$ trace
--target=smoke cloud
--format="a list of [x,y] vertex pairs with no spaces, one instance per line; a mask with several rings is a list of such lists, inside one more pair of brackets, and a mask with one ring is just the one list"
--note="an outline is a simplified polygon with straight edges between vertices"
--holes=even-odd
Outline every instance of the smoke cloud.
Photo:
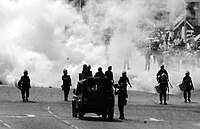
[[[95,73],[100,65],[104,71],[107,69],[108,65],[112,65],[117,80],[123,70],[129,66],[128,75],[133,84],[134,90],[148,91],[152,92],[156,84],[155,75],[159,68],[157,64],[151,62],[151,68],[149,72],[144,71],[145,59],[144,53],[147,39],[151,29],[156,27],[163,26],[171,22],[177,18],[179,13],[184,10],[184,0],[152,0],[154,1],[145,0],[89,0],[81,10],[64,0],[33,0],[29,1],[25,0],[9,0],[5,1],[0,1],[0,45],[0,80],[5,83],[12,83],[22,75],[24,69],[28,70],[33,86],[49,86],[60,87],[62,82],[61,78],[63,69],[67,68],[73,80],[74,87],[78,78],[78,73],[81,72],[83,63],[91,64],[93,73]],[[178,80],[172,80],[173,85],[178,83],[185,71],[180,71]],[[172,77],[177,74],[173,72]]]

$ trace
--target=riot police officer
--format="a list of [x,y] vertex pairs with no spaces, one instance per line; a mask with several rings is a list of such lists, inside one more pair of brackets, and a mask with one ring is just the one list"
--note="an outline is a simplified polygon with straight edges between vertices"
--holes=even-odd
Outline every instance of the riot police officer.
[[126,71],[124,71],[123,70],[122,75],[119,80],[118,83],[118,84],[124,88],[126,93],[127,93],[127,82],[132,89],[132,86],[130,82],[128,77],[127,76]]
[[94,76],[93,75],[91,69],[91,65],[88,65],[86,71],[85,72],[85,76],[86,78]]
[[67,69],[64,69],[63,72],[63,76],[62,77],[63,83],[61,87],[64,92],[64,100],[67,101],[68,101],[68,97],[70,89],[71,83],[71,78],[69,74],[68,76],[68,72]]
[[23,73],[25,75],[21,76],[19,83],[20,89],[21,89],[21,93],[23,101],[28,101],[29,95],[29,89],[31,88],[30,83],[30,79],[28,75],[28,71],[25,69]]
[[82,69],[82,73],[80,74],[79,75],[79,80],[84,79],[86,79],[87,78],[86,73],[86,72],[88,68],[87,64],[84,64]]
[[107,71],[105,73],[105,78],[109,79],[112,85],[114,82],[113,77],[112,66],[109,66]]
[[98,72],[96,72],[94,77],[105,78],[105,75],[102,70],[102,67],[99,67],[98,70]]
[[161,65],[160,69],[157,74],[156,77],[158,82],[161,89],[160,98],[160,104],[162,104],[162,99],[164,96],[164,105],[167,105],[166,101],[166,97],[167,93],[166,94],[168,87],[169,89],[168,85],[168,81],[169,81],[168,77],[168,73],[167,72],[164,68],[164,65]]
[[124,112],[124,106],[127,105],[127,100],[126,100],[128,97],[126,92],[123,86],[122,85],[117,88],[119,88],[118,92],[115,87],[115,95],[118,95],[118,107],[120,115],[119,119],[125,119]]
[[184,84],[186,89],[183,91],[183,95],[186,103],[188,99],[188,102],[191,102],[191,98],[190,100],[191,94],[191,90],[195,90],[194,89],[191,77],[190,78],[190,73],[188,70],[185,74],[185,78],[184,76],[182,82]]

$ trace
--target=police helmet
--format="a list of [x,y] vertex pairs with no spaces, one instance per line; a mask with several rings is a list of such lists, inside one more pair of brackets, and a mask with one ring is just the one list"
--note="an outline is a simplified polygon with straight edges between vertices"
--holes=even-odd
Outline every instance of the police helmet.
[[67,69],[64,69],[63,72],[65,75],[67,73]]
[[164,65],[161,65],[160,68],[163,69],[164,69]]
[[126,71],[123,71],[122,74],[122,76],[126,76]]
[[99,66],[98,71],[102,71],[102,68],[100,67]]
[[86,67],[90,70],[91,69],[91,65],[89,65]]
[[190,75],[190,72],[188,71],[184,74],[188,76]]
[[23,73],[25,74],[23,75],[28,75],[28,71],[25,69]]
[[87,64],[85,64],[84,63],[83,68],[87,68]]
[[112,70],[112,66],[110,66],[109,65],[108,70]]

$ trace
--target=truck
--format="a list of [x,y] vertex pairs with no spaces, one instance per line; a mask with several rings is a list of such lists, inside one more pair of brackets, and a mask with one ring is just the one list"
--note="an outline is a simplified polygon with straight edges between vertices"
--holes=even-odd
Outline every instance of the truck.
[[114,104],[115,106],[114,97],[114,92],[111,81],[107,79],[103,78],[90,77],[92,78],[83,79],[78,81],[77,86],[73,91],[74,95],[73,94],[72,105],[72,115],[73,117],[77,117],[77,115],[79,119],[84,119],[84,115],[87,113],[95,113],[98,115],[102,115],[102,118],[106,120],[113,120],[114,114]]

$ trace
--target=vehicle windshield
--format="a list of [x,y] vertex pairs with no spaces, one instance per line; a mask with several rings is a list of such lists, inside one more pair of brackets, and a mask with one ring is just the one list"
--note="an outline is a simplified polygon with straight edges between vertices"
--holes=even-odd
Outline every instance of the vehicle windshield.
[[87,90],[85,91],[89,92],[102,91],[102,86],[100,85],[87,85]]
[[111,91],[111,87],[112,88],[110,84],[109,86],[109,81],[106,79],[89,79],[85,81],[84,85],[84,89],[86,90],[83,90],[87,93],[98,92],[96,91],[101,92],[107,92]]

